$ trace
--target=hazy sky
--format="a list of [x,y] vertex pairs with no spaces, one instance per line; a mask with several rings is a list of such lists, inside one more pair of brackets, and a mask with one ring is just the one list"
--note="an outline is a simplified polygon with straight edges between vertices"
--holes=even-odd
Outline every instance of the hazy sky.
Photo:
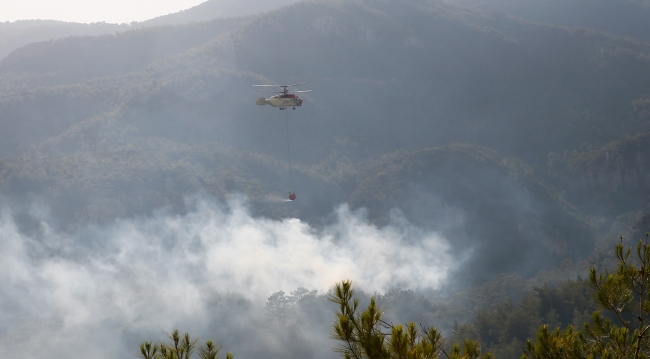
[[141,21],[179,11],[198,5],[207,0],[0,0],[0,22],[30,19],[48,19],[88,23],[92,22],[125,23],[133,21]]

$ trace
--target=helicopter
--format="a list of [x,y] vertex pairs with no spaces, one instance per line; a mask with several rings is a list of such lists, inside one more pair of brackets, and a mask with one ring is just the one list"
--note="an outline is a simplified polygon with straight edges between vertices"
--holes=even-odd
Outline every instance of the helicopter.
[[260,92],[266,92],[279,93],[279,95],[272,96],[268,99],[261,97],[256,99],[256,104],[262,106],[267,104],[275,107],[279,107],[280,110],[284,110],[289,107],[292,107],[294,110],[302,105],[303,101],[300,97],[295,95],[295,93],[311,92],[311,90],[292,91],[291,94],[287,88],[291,87],[305,84],[307,82],[303,82],[299,83],[287,85],[252,85],[258,87],[278,87],[282,88],[282,91],[257,91]]

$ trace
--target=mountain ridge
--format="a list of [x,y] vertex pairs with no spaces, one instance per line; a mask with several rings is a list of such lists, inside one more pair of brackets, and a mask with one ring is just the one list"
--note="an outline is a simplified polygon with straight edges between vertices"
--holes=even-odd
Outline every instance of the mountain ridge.
[[[642,202],[611,203],[591,194],[597,188],[574,189],[570,182],[580,176],[579,166],[568,164],[560,154],[611,142],[650,130],[645,101],[650,73],[650,44],[591,30],[541,24],[500,14],[484,13],[437,2],[365,0],[301,2],[253,17],[145,29],[108,37],[60,40],[43,47],[46,51],[0,61],[0,78],[5,79],[0,98],[0,154],[3,158],[3,192],[21,198],[29,193],[41,195],[70,216],[60,220],[72,226],[152,213],[157,207],[183,212],[182,197],[200,191],[221,200],[230,192],[244,193],[250,199],[253,214],[277,219],[291,215],[321,226],[336,206],[346,202],[354,209],[366,208],[370,221],[381,228],[395,210],[423,228],[435,227],[456,240],[454,251],[467,246],[479,249],[520,247],[530,257],[511,266],[492,251],[482,263],[499,263],[494,272],[479,275],[468,268],[462,275],[478,282],[517,267],[525,277],[568,259],[580,261],[621,213],[644,210]],[[304,105],[295,111],[256,106],[253,84],[291,83],[308,81]],[[152,56],[138,63],[104,48],[136,48],[156,38],[164,45],[154,56],[145,45],[139,47]],[[300,200],[289,205],[280,200],[294,187]],[[287,179],[289,148],[295,175]]]

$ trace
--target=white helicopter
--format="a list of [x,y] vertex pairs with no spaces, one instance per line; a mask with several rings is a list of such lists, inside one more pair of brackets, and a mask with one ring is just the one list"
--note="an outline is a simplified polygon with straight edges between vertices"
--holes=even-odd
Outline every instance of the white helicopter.
[[274,107],[279,107],[280,110],[284,110],[289,107],[292,107],[295,111],[296,107],[301,107],[303,100],[299,97],[294,94],[297,93],[309,92],[312,90],[293,91],[289,94],[288,88],[291,87],[306,84],[306,82],[301,82],[303,83],[299,83],[288,85],[252,85],[258,87],[278,87],[282,88],[282,91],[257,91],[260,92],[265,92],[280,93],[278,95],[273,96],[268,99],[261,97],[256,99],[256,104],[261,106],[266,104],[270,105]]

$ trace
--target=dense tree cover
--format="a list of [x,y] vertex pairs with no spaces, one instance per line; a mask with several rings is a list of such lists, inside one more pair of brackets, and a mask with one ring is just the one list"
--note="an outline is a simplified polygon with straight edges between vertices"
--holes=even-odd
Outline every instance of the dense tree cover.
[[[100,37],[79,37],[28,46],[2,61],[0,101],[0,192],[15,204],[38,195],[61,217],[62,228],[73,229],[81,223],[106,223],[116,218],[150,214],[160,207],[183,213],[184,196],[202,192],[223,200],[232,193],[243,193],[252,203],[254,214],[277,218],[295,216],[316,223],[324,221],[334,206],[346,202],[354,208],[367,208],[369,220],[380,227],[400,215],[420,226],[438,231],[458,254],[469,247],[486,254],[456,272],[468,287],[517,270],[522,283],[542,268],[549,269],[568,258],[576,262],[589,256],[595,245],[590,238],[607,235],[612,228],[628,228],[643,219],[645,191],[645,134],[624,138],[648,130],[646,82],[650,73],[648,44],[584,29],[569,29],[468,10],[439,2],[366,0],[345,2],[325,1],[306,2],[248,19],[225,19],[197,24],[136,30]],[[494,290],[496,298],[512,300],[492,309],[473,302],[472,309],[483,311],[474,329],[494,348],[524,332],[516,323],[538,323],[549,315],[545,308],[553,306],[560,324],[570,323],[575,313],[547,303],[550,289],[516,298]],[[294,185],[303,191],[293,207],[278,201],[288,189],[284,119],[277,111],[252,105],[252,83],[309,80],[318,90],[318,96],[305,96],[306,106],[289,114],[294,163]],[[494,321],[489,313],[521,312],[505,335],[480,331]],[[522,255],[508,259],[512,247]]]
[[[442,356],[451,355],[452,343],[464,344],[466,339],[479,344],[482,353],[491,352],[497,358],[518,359],[529,338],[536,347],[547,345],[534,340],[557,340],[553,343],[569,343],[580,335],[589,336],[589,332],[581,329],[584,323],[591,323],[586,328],[594,333],[610,325],[610,329],[621,319],[630,326],[630,332],[637,327],[638,317],[645,318],[646,312],[639,313],[638,293],[646,284],[630,291],[620,287],[633,282],[617,282],[621,275],[639,275],[642,261],[635,258],[639,253],[643,256],[648,247],[643,240],[640,252],[629,252],[630,246],[619,243],[613,257],[610,242],[607,260],[601,259],[594,262],[589,279],[564,279],[567,273],[551,275],[542,272],[534,278],[527,280],[511,275],[503,276],[456,295],[439,297],[402,289],[395,289],[382,293],[370,293],[352,289],[347,281],[326,293],[299,287],[290,293],[279,291],[268,296],[263,316],[257,318],[253,329],[241,325],[240,321],[228,329],[219,324],[233,316],[238,318],[251,316],[255,305],[241,297],[231,295],[211,302],[210,308],[221,315],[210,332],[210,336],[229,339],[250,336],[252,341],[245,347],[266,345],[258,333],[272,333],[273,349],[268,353],[268,357],[282,357],[288,355],[314,356],[322,346],[329,348],[333,345],[326,340],[333,333],[338,340],[344,333],[356,341],[372,338],[386,344],[386,348],[374,347],[376,351],[391,356],[395,354],[390,347],[392,333],[399,323],[416,323],[415,327],[404,324],[399,335],[411,335],[413,348],[427,344],[429,331],[421,332],[421,328],[437,327],[436,333],[447,338],[438,348]],[[359,331],[332,333],[332,322],[337,323],[342,331],[353,319],[359,324],[365,321],[364,333]],[[361,347],[349,348],[347,342],[341,342],[343,351],[352,350],[363,357],[369,354],[359,354]],[[599,308],[604,308],[608,313],[593,315]],[[592,318],[601,318],[591,324]]]
[[[564,328],[584,322],[594,308],[587,281],[565,279],[584,274],[585,260],[607,267],[612,263],[603,248],[603,241],[617,231],[636,236],[647,227],[647,155],[644,144],[650,125],[647,84],[650,77],[650,45],[585,28],[565,28],[423,0],[394,1],[382,0],[336,1],[306,1],[255,17],[130,31],[108,36],[75,38],[30,45],[6,59],[0,67],[0,196],[13,210],[19,232],[37,237],[39,222],[30,217],[29,201],[39,201],[53,210],[54,225],[72,231],[80,225],[109,223],[117,218],[149,215],[160,209],[183,214],[186,196],[200,194],[224,200],[233,195],[245,194],[254,215],[275,218],[297,217],[315,224],[326,223],[333,208],[342,203],[367,211],[367,220],[380,227],[393,221],[414,223],[447,239],[454,254],[481,253],[451,274],[457,280],[439,301],[411,291],[397,289],[375,296],[375,304],[387,310],[383,318],[392,323],[416,322],[446,330],[453,341],[474,340],[500,358],[514,359],[543,323]],[[273,331],[272,339],[281,344],[271,357],[286,357],[291,351],[308,357],[313,336],[327,337],[331,314],[326,295],[302,289],[288,294],[277,292],[267,300],[266,321],[255,322],[259,330]],[[315,92],[306,95],[304,108],[283,112],[254,105],[253,83],[306,81]],[[285,118],[290,125],[294,185],[300,200],[290,204],[281,201],[288,191]],[[576,341],[578,330],[555,331],[542,331],[539,340]],[[394,337],[412,340],[414,347],[431,345],[407,325]],[[239,336],[247,334],[242,328],[210,328],[221,335]],[[251,304],[243,300],[225,307],[241,309]],[[150,343],[144,350],[149,356],[156,346]],[[465,353],[476,357],[475,345]],[[357,292],[363,301],[371,295]]]
[[[273,329],[278,343],[292,344],[303,355],[313,355],[309,350],[298,345],[301,340],[322,336],[321,340],[330,335],[339,342],[336,351],[346,357],[356,358],[477,357],[479,353],[491,353],[497,358],[517,359],[524,349],[528,358],[587,358],[589,353],[595,353],[595,357],[635,357],[636,348],[640,348],[639,353],[645,353],[648,308],[639,302],[639,297],[647,301],[647,275],[644,271],[650,250],[650,246],[643,241],[634,248],[618,243],[615,251],[618,268],[607,261],[598,261],[590,272],[589,279],[555,280],[543,274],[536,280],[549,279],[548,285],[527,287],[536,281],[523,282],[505,291],[513,295],[513,299],[499,299],[504,285],[519,281],[512,276],[487,282],[476,288],[447,299],[435,299],[412,291],[395,289],[382,294],[354,290],[348,281],[340,283],[326,294],[300,287],[288,294],[281,291],[271,294],[266,303],[265,318],[259,325],[262,331]],[[487,295],[478,306],[471,304],[478,293]],[[239,315],[248,315],[249,306],[238,304]],[[151,353],[156,344],[144,342],[145,352]],[[464,322],[448,325],[449,315]],[[184,337],[179,335],[179,347],[183,347]],[[604,308],[606,313],[597,312],[599,308]],[[617,340],[620,347],[612,346]],[[165,344],[174,347],[173,341]],[[197,342],[190,338],[187,343]],[[227,331],[219,331],[223,336]]]
[[[166,207],[182,213],[185,209],[184,196],[193,193],[206,192],[217,198],[225,199],[226,193],[242,193],[252,200],[261,202],[257,209],[265,213],[264,198],[276,188],[281,188],[287,165],[267,156],[239,151],[214,144],[195,146],[177,143],[161,139],[151,139],[122,145],[120,149],[111,146],[100,152],[80,152],[71,156],[35,156],[28,159],[6,159],[1,161],[2,189],[9,197],[22,198],[20,193],[37,194],[52,205],[54,211],[62,216],[61,221],[74,227],[82,223],[105,223],[115,218],[151,213],[156,208]],[[287,216],[288,212],[283,212],[281,206],[275,206],[274,216]]]
[[501,0],[446,0],[448,2],[486,11],[496,11],[540,22],[556,24],[564,26],[590,28],[615,34],[621,36],[636,38],[643,41],[650,41],[650,3],[646,0],[622,0],[618,1],[604,0],[575,0],[571,1],[555,0],[542,1],[526,0],[521,1]]
[[[647,301],[647,280],[645,270],[650,253],[650,246],[642,241],[636,246],[636,256],[632,257],[630,247],[618,243],[615,252],[619,267],[613,271],[591,269],[589,279],[566,280],[552,286],[535,287],[516,303],[511,300],[491,302],[488,309],[480,309],[464,325],[454,324],[448,341],[443,342],[440,332],[435,329],[420,330],[415,323],[424,321],[424,329],[444,317],[445,307],[458,305],[458,299],[442,304],[434,304],[427,299],[408,291],[395,291],[381,295],[369,296],[361,292],[360,297],[369,302],[367,308],[361,307],[359,298],[355,298],[350,282],[339,283],[327,297],[339,307],[334,320],[333,338],[341,342],[336,351],[346,358],[415,357],[422,355],[453,357],[461,352],[471,356],[471,350],[459,351],[458,343],[492,353],[498,358],[518,358],[525,349],[525,357],[540,358],[576,358],[599,357],[642,357],[647,350],[645,319],[649,310],[643,301]],[[411,320],[410,324],[404,326],[394,324]],[[292,295],[283,301],[287,303],[298,296]],[[599,308],[605,308],[609,313],[601,314]],[[481,291],[491,291],[485,284]],[[472,295],[471,291],[462,295]],[[384,315],[391,314],[389,320]],[[415,315],[405,316],[409,312]]]
[[479,341],[484,349],[490,351],[498,358],[518,358],[527,339],[533,337],[540,325],[546,324],[552,327],[564,327],[583,323],[597,307],[593,299],[593,293],[590,283],[585,280],[580,279],[561,281],[558,285],[535,287],[528,291],[523,291],[523,297],[516,301],[510,298],[500,301],[491,301],[488,306],[478,310],[473,318],[469,318],[465,324],[454,324],[450,338],[454,341],[470,338]]
[[333,326],[333,338],[341,342],[335,350],[341,354],[345,359],[380,359],[384,358],[399,359],[438,359],[444,354],[447,359],[465,359],[488,358],[492,357],[489,352],[482,356],[479,343],[471,340],[464,340],[462,350],[459,344],[453,344],[448,354],[443,347],[444,342],[440,332],[435,328],[418,328],[413,321],[404,326],[400,324],[392,324],[382,320],[382,312],[377,305],[374,297],[370,297],[370,302],[365,310],[359,307],[360,301],[354,297],[354,290],[350,281],[344,281],[336,284],[332,294],[329,299],[339,306]]
[[118,24],[96,23],[89,24],[75,23],[52,20],[21,20],[12,22],[0,22],[0,60],[8,55],[14,50],[31,43],[45,41],[73,36],[112,34],[119,31],[129,30],[129,26],[125,24]]
[[[344,2],[333,5],[322,3],[315,6],[300,4],[287,9],[287,13],[259,20],[241,29],[245,42],[232,44],[232,51],[242,60],[237,67],[258,73],[269,73],[289,78],[295,73],[310,73],[312,64],[331,57],[323,71],[336,74],[336,81],[327,87],[332,93],[362,98],[343,110],[356,114],[363,110],[356,120],[338,124],[357,142],[364,138],[381,139],[382,145],[413,149],[415,144],[467,140],[485,145],[532,160],[541,150],[545,155],[554,148],[575,146],[576,142],[599,140],[621,130],[621,124],[615,118],[631,118],[630,103],[644,95],[645,89],[637,79],[647,73],[647,45],[633,40],[623,40],[587,30],[575,30],[535,24],[461,10],[438,3],[371,1],[366,3]],[[622,61],[640,70],[633,73],[626,70],[609,72],[609,68]],[[278,37],[293,39],[278,52],[273,39]],[[286,67],[285,56],[300,59],[294,66]],[[307,56],[301,50],[314,44],[321,45]],[[363,28],[372,30],[373,38],[363,37]],[[365,16],[361,6],[371,7],[374,12]],[[301,33],[286,31],[285,27],[306,29]],[[547,128],[563,128],[549,137]],[[631,131],[635,133],[645,130],[646,124]],[[263,61],[255,61],[262,53],[268,54]],[[603,53],[602,63],[592,55]],[[592,117],[582,116],[587,108]],[[329,103],[338,103],[338,96]],[[623,92],[611,93],[616,88]],[[364,143],[363,148],[373,145]]]
[[[412,223],[438,232],[449,241],[452,253],[460,255],[470,246],[486,254],[466,264],[455,273],[464,285],[478,284],[490,279],[493,275],[518,270],[520,275],[530,277],[542,268],[549,269],[567,259],[577,260],[588,256],[593,245],[590,240],[592,231],[589,222],[555,192],[532,175],[528,167],[513,159],[505,159],[490,149],[464,144],[457,144],[412,152],[397,152],[354,165],[342,155],[334,153],[318,164],[293,164],[294,187],[301,190],[301,201],[289,204],[280,201],[287,195],[282,191],[288,187],[288,164],[271,156],[239,150],[214,143],[195,145],[158,138],[127,140],[129,128],[123,129],[98,121],[31,149],[29,157],[0,160],[0,189],[17,202],[25,198],[25,194],[36,195],[51,205],[63,228],[75,228],[86,223],[108,223],[116,218],[152,214],[158,207],[184,214],[186,210],[184,196],[200,192],[225,201],[231,193],[241,193],[247,197],[255,214],[278,219],[292,215],[317,225],[327,218],[333,207],[347,201],[353,208],[366,208],[369,220],[380,226],[388,224],[398,215],[392,210],[397,209]],[[111,132],[121,143],[102,142],[93,135]],[[519,248],[519,258],[507,258],[510,247]]]
[[[97,74],[117,68],[130,71],[150,65],[124,82],[166,82],[168,77],[195,75],[187,78],[209,101],[192,103],[186,98],[181,101],[196,120],[186,127],[202,133],[211,129],[213,117],[243,119],[264,116],[250,101],[250,83],[283,79],[294,81],[308,79],[318,87],[319,93],[301,112],[311,125],[296,127],[297,142],[312,149],[300,154],[310,161],[330,153],[332,142],[350,137],[365,156],[402,148],[414,150],[454,141],[467,141],[494,148],[509,156],[515,155],[537,166],[545,163],[547,153],[574,149],[578,143],[610,142],[626,134],[647,130],[647,121],[633,121],[635,114],[632,102],[643,98],[648,74],[647,44],[586,30],[573,30],[475,12],[436,2],[415,1],[401,2],[369,0],[365,2],[305,2],[247,20],[227,34],[209,31],[211,22],[175,28],[143,29],[95,39],[69,39],[53,45],[49,54],[16,63],[27,66],[33,61],[60,64],[48,70],[29,68],[34,85],[66,83],[66,69],[74,68],[74,77],[86,66]],[[169,124],[178,114],[158,111],[165,110],[166,98],[151,95],[152,87],[144,86],[114,106],[142,104],[141,115]],[[240,124],[223,130],[234,136],[229,143],[260,152],[263,148],[253,146],[266,129]],[[202,84],[200,77],[207,77],[217,68],[226,68],[234,73],[230,80]],[[123,92],[123,85],[107,84],[119,78],[92,84],[94,92],[109,86],[109,98]],[[7,115],[6,124],[25,123],[26,119]],[[54,60],[72,53],[79,54],[75,62]],[[180,96],[186,89],[169,86],[168,91]],[[26,83],[21,78],[10,92],[15,93]],[[138,47],[133,51],[109,51],[105,50]],[[549,137],[548,128],[563,128]],[[19,76],[13,70],[3,75],[9,78]],[[126,111],[120,121],[133,121]],[[178,54],[163,58],[148,54]],[[197,45],[179,54],[180,47]],[[199,34],[186,42],[185,34]],[[23,149],[35,141],[23,141]],[[74,104],[66,105],[74,113]]]
[[[446,351],[453,347],[452,343],[464,343],[466,339],[480,343],[480,347],[483,352],[492,352],[496,358],[519,358],[528,338],[534,338],[540,326],[545,325],[551,328],[580,327],[584,323],[589,321],[593,312],[598,309],[598,303],[594,300],[596,292],[590,280],[581,279],[567,280],[560,276],[553,277],[540,273],[539,277],[525,282],[511,275],[493,280],[461,293],[451,298],[435,300],[409,290],[393,290],[383,294],[357,292],[353,299],[350,295],[347,302],[353,309],[355,301],[371,303],[367,309],[357,305],[356,314],[365,313],[371,308],[377,313],[381,313],[381,327],[385,334],[391,333],[393,324],[414,322],[418,326],[442,328],[449,335],[443,347]],[[274,302],[271,308],[277,308],[279,302],[286,319],[288,313],[295,313],[303,300],[311,298],[312,303],[322,303],[328,297],[330,301],[340,295],[335,289],[327,296],[310,293],[297,300],[297,293],[307,292],[299,290],[287,296],[279,292],[268,299]],[[342,312],[340,307],[334,323],[340,323]],[[600,261],[598,265],[609,266],[609,261]],[[300,322],[296,316],[293,321],[284,321],[293,324]],[[533,283],[546,283],[539,286]],[[340,339],[337,334],[334,339]]]
[[[361,345],[363,338],[383,341],[386,348],[374,347],[376,351],[385,355],[397,355],[390,346],[390,336],[397,327],[396,323],[416,323],[416,326],[403,325],[399,336],[415,329],[417,333],[411,332],[414,348],[427,342],[426,333],[420,333],[420,326],[431,327],[443,325],[443,331],[449,332],[448,339],[438,349],[447,353],[437,352],[441,356],[452,353],[453,343],[480,343],[481,352],[492,352],[496,358],[519,358],[527,339],[534,338],[539,327],[543,325],[553,328],[577,327],[590,320],[591,313],[598,308],[594,298],[595,293],[589,280],[561,280],[558,285],[547,285],[523,291],[523,298],[516,300],[494,300],[498,297],[486,298],[485,307],[471,315],[459,316],[458,312],[472,313],[473,309],[457,297],[451,300],[435,301],[411,291],[394,290],[383,294],[358,292],[353,296],[342,287],[340,293],[335,289],[326,295],[299,289],[288,295],[282,292],[271,295],[267,303],[267,311],[273,325],[295,329],[304,323],[312,327],[322,324],[322,320],[332,323],[328,312],[336,309],[324,305],[328,299],[335,302],[338,308],[334,321],[342,331],[341,321],[351,324],[349,320],[352,312],[360,322],[374,318],[369,314],[375,313],[375,320],[364,324],[376,323],[375,330],[365,327],[366,332],[348,332],[350,343]],[[341,344],[342,355],[347,351],[353,357],[352,350],[362,357],[368,357],[373,348],[351,347],[345,340]],[[498,293],[501,281],[483,284],[479,291],[486,293]],[[446,327],[449,315],[467,322]],[[474,291],[461,293],[461,297],[471,297]],[[340,340],[343,333],[334,331],[334,338]],[[316,332],[326,336],[327,331],[322,329]],[[512,291],[515,295],[522,292],[520,288]],[[362,302],[369,303],[368,307],[361,307]],[[305,308],[311,308],[306,316]],[[439,336],[442,331],[435,331]],[[315,313],[321,313],[314,318]]]
[[[578,210],[564,200],[556,190],[534,176],[530,168],[516,159],[504,158],[492,150],[465,144],[454,144],[412,152],[396,152],[362,163],[359,167],[358,185],[347,199],[355,207],[368,208],[370,216],[378,223],[388,222],[392,208],[400,208],[411,221],[425,227],[430,226],[439,231],[447,238],[453,238],[449,245],[460,252],[470,246],[485,254],[463,267],[461,276],[482,276],[484,280],[498,273],[507,273],[525,263],[529,264],[533,272],[518,272],[526,277],[532,275],[541,268],[558,265],[566,258],[576,259],[583,258],[591,251],[593,231],[590,223]],[[520,258],[511,258],[509,248],[519,249]]]
[[618,266],[614,271],[599,271],[593,266],[590,272],[590,282],[595,288],[595,298],[601,308],[607,311],[609,318],[597,311],[593,313],[591,322],[585,322],[582,330],[578,329],[581,324],[571,325],[563,330],[545,324],[540,327],[534,340],[527,340],[526,349],[522,358],[636,358],[646,358],[650,353],[650,326],[646,321],[650,312],[649,286],[650,282],[650,248],[647,234],[646,238],[639,241],[632,255],[633,248],[623,244],[623,237],[615,249]]
[[[296,0],[286,0],[270,2],[262,2],[254,0],[244,1],[216,0],[209,0],[189,9],[139,22],[116,24],[100,22],[86,24],[53,20],[19,20],[11,22],[0,22],[0,59],[6,58],[12,51],[34,43],[42,43],[34,46],[43,46],[45,42],[73,37],[84,37],[102,35],[112,35],[119,32],[123,32],[167,25],[185,25],[190,23],[205,22],[217,19],[231,21],[236,17],[256,14],[268,11],[298,1]],[[152,39],[159,45],[157,51],[165,47],[160,44],[173,39],[161,37]],[[186,37],[190,44],[197,40]],[[151,45],[141,41],[140,45]],[[131,48],[128,50],[142,50]]]
[[602,214],[620,214],[629,211],[641,210],[645,205],[645,200],[648,196],[648,184],[650,180],[650,173],[647,164],[650,154],[644,142],[648,139],[649,133],[642,133],[635,136],[627,137],[599,146],[589,146],[585,144],[580,150],[566,151],[562,154],[553,153],[549,155],[549,164],[548,168],[550,177],[556,186],[566,189],[566,198],[582,208],[590,208],[595,213]]
[[178,54],[205,43],[234,28],[243,22],[241,19],[219,19],[197,24],[147,28],[125,31],[114,34],[98,36],[78,36],[30,44],[16,50],[0,61],[0,74],[12,73],[32,73],[36,72],[55,73],[59,84],[77,83],[84,80],[121,74],[142,70],[147,66],[159,59]]

